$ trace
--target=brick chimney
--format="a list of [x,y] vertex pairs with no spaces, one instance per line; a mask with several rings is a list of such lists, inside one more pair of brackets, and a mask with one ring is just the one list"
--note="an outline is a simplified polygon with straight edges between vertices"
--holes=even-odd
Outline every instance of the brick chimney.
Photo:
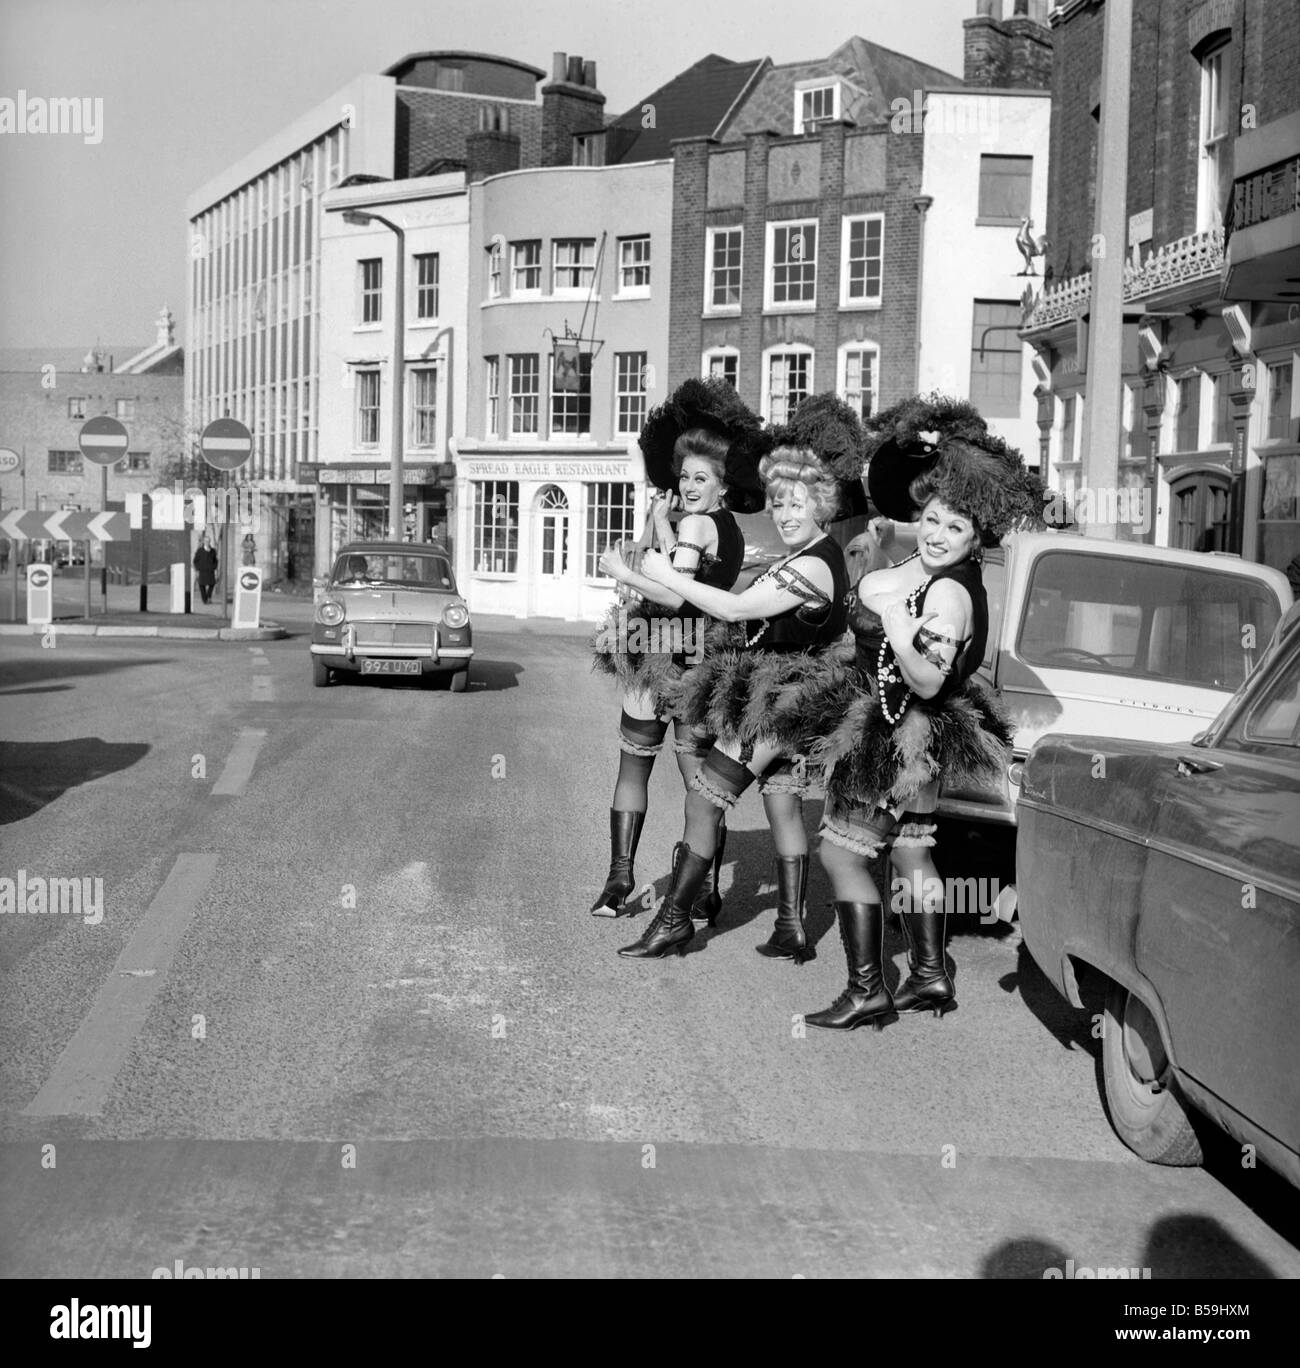
[[964,79],[966,86],[1011,89],[1051,89],[1052,37],[1047,22],[1047,0],[1005,0],[1011,9],[1010,17],[1003,18],[1004,0],[976,0],[977,16],[964,20]]
[[519,135],[511,130],[509,109],[505,106],[486,106],[479,109],[479,130],[466,136],[465,145],[466,173],[468,183],[475,183],[497,174],[519,169],[521,162],[521,140]]
[[573,164],[573,137],[578,134],[603,132],[605,96],[596,88],[596,63],[556,51],[553,58],[553,77],[550,83],[542,87],[542,132],[541,165],[556,166]]

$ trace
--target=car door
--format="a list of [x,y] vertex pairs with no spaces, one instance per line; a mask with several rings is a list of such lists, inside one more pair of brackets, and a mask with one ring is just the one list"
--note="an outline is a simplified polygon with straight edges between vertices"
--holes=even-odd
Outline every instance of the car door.
[[1160,993],[1170,1028],[1174,1058],[1180,1067],[1219,1097],[1292,1147],[1300,1146],[1300,1016],[1295,1009],[1300,993],[1300,633],[1292,633],[1288,649],[1274,657],[1248,685],[1211,746],[1167,747],[1134,951],[1138,968]]

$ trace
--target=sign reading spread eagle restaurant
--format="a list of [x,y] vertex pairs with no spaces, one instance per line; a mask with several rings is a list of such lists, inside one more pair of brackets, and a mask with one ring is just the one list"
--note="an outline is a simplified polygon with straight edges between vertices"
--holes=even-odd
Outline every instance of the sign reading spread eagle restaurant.
[[626,461],[595,461],[554,459],[532,460],[475,460],[462,457],[457,467],[459,473],[472,479],[521,479],[623,481],[629,480],[629,467]]

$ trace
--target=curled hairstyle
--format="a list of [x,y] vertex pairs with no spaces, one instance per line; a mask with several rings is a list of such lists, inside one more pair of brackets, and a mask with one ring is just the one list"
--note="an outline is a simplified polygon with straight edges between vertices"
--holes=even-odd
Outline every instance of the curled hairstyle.
[[792,491],[797,484],[805,486],[816,523],[823,525],[833,518],[839,508],[839,483],[832,471],[818,457],[811,448],[781,445],[762,458],[759,469],[770,503],[776,496]]
[[985,530],[981,525],[980,520],[972,510],[952,501],[950,491],[947,490],[935,471],[931,469],[913,479],[908,488],[909,496],[915,504],[918,516],[932,500],[936,500],[960,515],[970,520],[978,540],[983,540]]
[[690,457],[707,461],[719,479],[725,484],[728,453],[731,445],[730,440],[718,432],[701,427],[685,430],[676,440],[673,451],[673,473],[676,478],[680,478],[684,461]]

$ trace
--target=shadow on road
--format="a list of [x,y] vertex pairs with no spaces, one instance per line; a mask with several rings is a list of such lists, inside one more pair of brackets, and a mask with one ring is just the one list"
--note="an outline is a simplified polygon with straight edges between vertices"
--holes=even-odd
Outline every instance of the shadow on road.
[[1037,965],[1023,942],[1018,948],[1017,969],[998,980],[998,984],[1007,994],[1018,993],[1025,1005],[1064,1049],[1080,1049],[1100,1060],[1101,1038],[1093,1035],[1093,1016],[1102,1010],[1097,988],[1084,976],[1080,984],[1080,992],[1084,998],[1086,1010],[1076,1009],[1059,993]]
[[175,656],[118,658],[101,655],[71,658],[67,653],[72,647],[61,646],[24,659],[9,659],[0,665],[0,693],[39,692],[34,689],[21,689],[17,686],[82,676],[95,676],[129,669],[174,663]]
[[23,820],[59,798],[69,789],[130,767],[141,760],[151,748],[145,743],[110,743],[98,738],[78,738],[57,742],[0,742],[0,825]]

